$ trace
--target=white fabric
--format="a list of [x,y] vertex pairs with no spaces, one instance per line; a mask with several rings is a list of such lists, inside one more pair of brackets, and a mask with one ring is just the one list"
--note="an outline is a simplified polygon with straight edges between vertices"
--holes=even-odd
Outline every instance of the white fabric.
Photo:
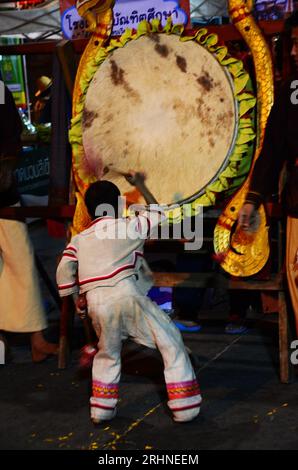
[[[93,367],[93,383],[105,384],[110,387],[112,383],[117,386],[120,379],[121,367],[121,348],[122,340],[130,338],[136,342],[151,348],[158,348],[163,358],[165,380],[167,384],[180,384],[197,381],[179,331],[167,315],[153,302],[139,292],[133,277],[121,281],[114,287],[100,287],[87,292],[88,312],[99,339],[98,346],[98,352],[94,358]],[[114,396],[109,399],[93,396],[90,401],[92,418],[97,420],[112,419],[117,401]],[[201,396],[199,392],[190,397],[171,401],[180,409],[187,405],[193,409],[174,413],[174,418],[178,421],[187,421],[194,418],[200,411]],[[110,404],[107,410],[107,404]]]
[[143,247],[146,239],[159,223],[164,218],[159,211],[150,211],[136,217],[115,219],[107,217],[96,219],[91,226],[78,235],[72,238],[65,250],[57,271],[57,282],[61,297],[79,292],[83,293],[100,286],[112,286],[117,284],[120,280],[133,275],[138,276],[144,292],[152,286],[152,279],[150,279],[150,271],[143,258]]
[[[169,400],[168,405],[173,413],[173,417],[176,422],[181,422],[190,421],[196,417],[199,414],[201,401],[200,396],[195,396],[182,399]],[[194,408],[191,407],[194,405]]]
[[0,219],[0,330],[14,332],[33,332],[45,329],[47,325],[40,292],[38,278],[34,263],[33,251],[27,228],[24,223],[17,221]]

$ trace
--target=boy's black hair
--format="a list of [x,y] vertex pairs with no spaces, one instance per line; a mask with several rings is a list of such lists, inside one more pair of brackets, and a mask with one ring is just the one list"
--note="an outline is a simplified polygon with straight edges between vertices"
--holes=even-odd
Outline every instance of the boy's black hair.
[[[90,185],[85,194],[85,203],[89,213],[92,219],[102,216],[107,215],[118,218],[118,199],[120,195],[120,190],[116,185],[109,181],[98,181]],[[102,206],[100,210],[96,210],[98,206]]]
[[297,27],[298,27],[298,10],[296,10],[286,19],[285,24],[285,29],[287,32],[291,31],[292,28]]

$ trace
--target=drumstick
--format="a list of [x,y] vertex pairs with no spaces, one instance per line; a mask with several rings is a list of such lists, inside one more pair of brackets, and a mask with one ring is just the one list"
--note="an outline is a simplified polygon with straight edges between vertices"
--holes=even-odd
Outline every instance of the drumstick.
[[110,172],[112,172],[120,176],[124,176],[125,177],[130,174],[126,172],[125,172],[114,167],[112,167],[106,166],[105,168],[104,166],[103,173],[104,175]]
[[[158,204],[157,200],[155,198],[149,190],[143,181],[139,182],[133,183],[143,196],[148,204]],[[126,178],[132,175],[129,174],[131,173],[125,172],[114,167],[107,166],[105,167],[104,168],[104,174],[108,173],[109,172],[113,172],[118,175]]]

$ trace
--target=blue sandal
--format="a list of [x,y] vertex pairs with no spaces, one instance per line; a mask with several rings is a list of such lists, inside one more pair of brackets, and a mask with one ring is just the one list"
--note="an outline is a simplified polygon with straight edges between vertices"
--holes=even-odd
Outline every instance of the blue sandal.
[[183,332],[197,332],[201,330],[201,325],[195,323],[190,321],[178,321],[174,320],[174,323],[179,330]]
[[243,334],[248,332],[248,327],[242,324],[232,323],[228,323],[225,328],[225,333],[228,334],[234,335],[239,334]]

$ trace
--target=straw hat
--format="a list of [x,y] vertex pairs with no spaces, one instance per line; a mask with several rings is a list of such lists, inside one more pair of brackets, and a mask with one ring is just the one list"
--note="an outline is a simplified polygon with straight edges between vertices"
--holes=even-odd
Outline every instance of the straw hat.
[[37,92],[35,93],[35,97],[38,97],[48,89],[52,84],[52,79],[46,76],[41,76],[37,79],[36,84],[37,88]]

